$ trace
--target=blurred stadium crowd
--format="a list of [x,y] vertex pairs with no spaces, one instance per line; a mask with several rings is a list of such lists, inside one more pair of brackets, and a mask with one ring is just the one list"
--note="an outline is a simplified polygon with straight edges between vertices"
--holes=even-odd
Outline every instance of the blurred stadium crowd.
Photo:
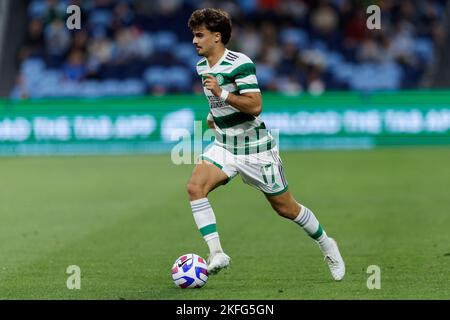
[[[195,73],[195,65],[199,59],[191,43],[192,35],[186,24],[193,10],[205,7],[221,7],[230,13],[233,21],[233,33],[229,49],[244,52],[255,61],[261,89],[289,94],[296,94],[306,91],[319,94],[325,90],[369,90],[414,88],[419,86],[428,68],[433,62],[434,52],[444,44],[443,14],[446,0],[425,0],[421,1],[403,0],[364,1],[342,0],[244,0],[222,1],[167,0],[31,0],[28,7],[28,27],[23,46],[18,54],[20,69],[15,88],[11,94],[13,98],[30,98],[72,96],[94,97],[103,96],[202,92],[201,84]],[[66,26],[66,7],[71,4],[79,5],[82,11],[81,30],[68,30]],[[381,30],[368,30],[366,26],[366,6],[376,3],[381,9]]]

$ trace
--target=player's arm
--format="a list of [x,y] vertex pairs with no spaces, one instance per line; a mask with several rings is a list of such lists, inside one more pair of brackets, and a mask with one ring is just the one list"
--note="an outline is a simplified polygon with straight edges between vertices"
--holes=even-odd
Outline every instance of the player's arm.
[[[258,116],[262,110],[262,100],[260,92],[248,92],[237,95],[229,93],[225,100],[227,103],[245,113],[250,114],[254,116]],[[204,82],[204,86],[212,92],[216,96],[220,98],[223,91],[218,84],[216,78],[209,74],[205,74],[206,78]]]
[[262,110],[262,98],[260,92],[249,92],[247,93],[243,93],[239,95],[234,95],[236,94],[229,93],[225,101],[229,104],[243,112],[250,114],[254,116],[258,116]]

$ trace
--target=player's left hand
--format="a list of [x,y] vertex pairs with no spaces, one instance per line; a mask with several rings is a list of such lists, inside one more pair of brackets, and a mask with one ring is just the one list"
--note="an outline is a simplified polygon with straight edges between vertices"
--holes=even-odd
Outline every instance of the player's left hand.
[[205,88],[206,88],[211,91],[214,95],[218,97],[221,94],[222,90],[218,84],[216,77],[213,76],[209,74],[205,74],[206,78],[203,83]]

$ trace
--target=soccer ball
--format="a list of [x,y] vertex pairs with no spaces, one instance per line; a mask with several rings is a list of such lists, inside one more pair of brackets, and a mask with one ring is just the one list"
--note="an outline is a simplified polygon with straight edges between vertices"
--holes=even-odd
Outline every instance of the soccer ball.
[[172,267],[172,278],[176,286],[183,288],[200,288],[204,286],[208,278],[207,265],[205,260],[201,257],[195,254],[191,253],[192,254],[185,254],[179,257],[175,262]]

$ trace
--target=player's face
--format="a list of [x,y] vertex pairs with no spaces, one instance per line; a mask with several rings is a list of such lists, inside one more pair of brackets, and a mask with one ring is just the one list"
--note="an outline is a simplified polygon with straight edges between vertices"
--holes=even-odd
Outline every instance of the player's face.
[[208,56],[212,52],[214,48],[220,41],[220,33],[216,32],[212,32],[207,29],[203,26],[201,26],[193,30],[193,43],[196,49],[199,56]]

